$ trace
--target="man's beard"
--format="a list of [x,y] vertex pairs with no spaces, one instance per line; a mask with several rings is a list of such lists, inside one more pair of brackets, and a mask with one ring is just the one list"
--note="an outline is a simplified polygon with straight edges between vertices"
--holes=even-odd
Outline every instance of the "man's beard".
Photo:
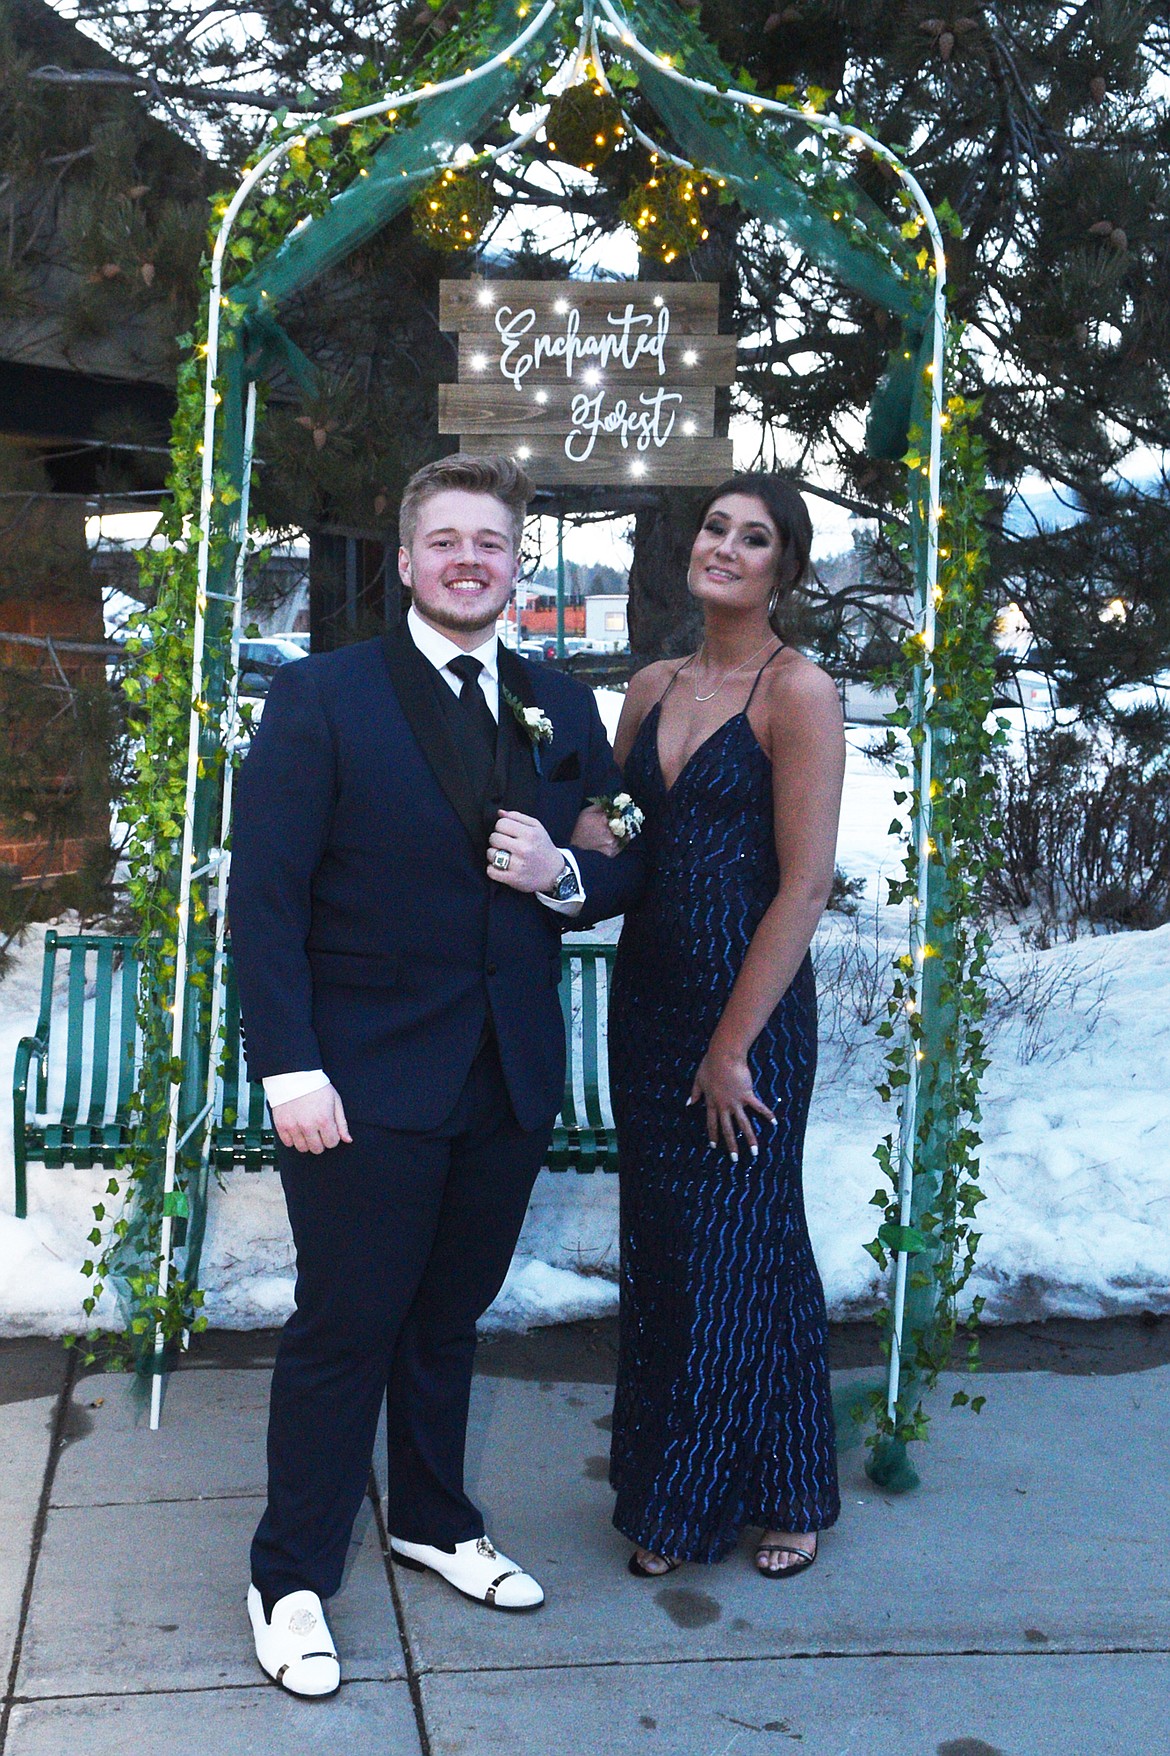
[[449,605],[445,602],[438,606],[424,605],[416,601],[415,606],[421,616],[436,626],[462,633],[482,631],[494,631],[499,616],[506,607],[509,600],[505,598],[504,603],[494,608],[485,621],[483,607],[470,604],[463,606],[456,604]]

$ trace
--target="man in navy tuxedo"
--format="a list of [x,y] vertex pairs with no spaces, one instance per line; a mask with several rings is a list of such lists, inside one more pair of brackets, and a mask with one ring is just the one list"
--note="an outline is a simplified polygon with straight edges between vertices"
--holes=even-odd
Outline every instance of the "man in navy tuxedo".
[[552,667],[532,667],[497,643],[494,624],[514,588],[528,480],[511,459],[450,456],[418,472],[402,498],[400,569],[413,600],[404,625],[390,635],[288,665],[277,673],[237,788],[229,911],[251,1077],[263,1079],[280,1143],[278,1157],[297,1254],[296,1306],[281,1339],[270,1395],[268,1504],[253,1543],[249,1609],[260,1664],[292,1694],[329,1694],[341,1673],[320,1600],[337,1591],[354,1521],[364,1496],[381,1402],[388,1414],[388,1530],[399,1563],[434,1570],[462,1591],[501,1610],[533,1607],[544,1599],[539,1583],[495,1549],[463,1485],[464,1444],[477,1321],[502,1285],[562,1096],[565,1048],[558,990],[561,930],[623,912],[642,876],[636,844],[614,858],[570,844],[589,797],[616,792],[620,780],[590,691]]

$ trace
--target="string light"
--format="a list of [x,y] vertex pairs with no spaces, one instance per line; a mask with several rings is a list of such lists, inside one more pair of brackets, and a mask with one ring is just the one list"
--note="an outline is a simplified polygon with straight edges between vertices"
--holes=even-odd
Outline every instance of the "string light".
[[589,172],[596,172],[610,157],[626,131],[617,99],[599,83],[586,80],[570,86],[552,101],[545,123],[545,138],[551,156]]
[[633,188],[622,204],[620,217],[639,234],[639,248],[668,264],[694,249],[710,235],[705,219],[704,200],[710,197],[710,187],[701,174],[682,167],[661,168],[657,154],[651,156],[652,174],[645,182]]
[[459,252],[472,248],[478,241],[495,211],[495,200],[489,177],[483,172],[462,172],[448,168],[422,192],[412,209],[412,223],[415,235],[432,248],[447,252]]

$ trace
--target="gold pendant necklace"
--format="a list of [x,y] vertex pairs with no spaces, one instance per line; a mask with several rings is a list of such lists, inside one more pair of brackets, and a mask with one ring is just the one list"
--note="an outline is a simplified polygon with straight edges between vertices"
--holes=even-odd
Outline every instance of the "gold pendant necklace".
[[[728,678],[751,663],[765,648],[775,636],[773,635],[751,654],[738,664],[725,671],[715,689],[708,694],[701,695],[692,689],[694,699],[696,703],[704,703],[713,699],[721,690]],[[697,657],[701,657],[705,651],[705,641]],[[783,646],[783,641],[780,641],[777,651]]]

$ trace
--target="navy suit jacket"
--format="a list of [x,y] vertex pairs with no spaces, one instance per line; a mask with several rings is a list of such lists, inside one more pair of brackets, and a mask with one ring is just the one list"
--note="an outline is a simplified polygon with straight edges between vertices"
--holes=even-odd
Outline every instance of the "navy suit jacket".
[[[563,1095],[564,1035],[558,992],[561,932],[621,913],[635,900],[643,879],[638,842],[613,858],[575,849],[588,899],[581,915],[567,918],[486,876],[486,841],[498,802],[538,818],[558,846],[569,845],[573,823],[589,797],[619,791],[620,779],[590,690],[552,667],[534,666],[501,648],[499,750],[493,800],[476,797],[449,721],[435,693],[446,686],[403,627],[390,635],[286,665],[273,678],[259,729],[237,780],[229,902],[232,941],[251,1078],[322,1067],[340,1093],[348,1118],[414,1132],[437,1126],[455,1106],[490,1012],[513,1109],[526,1130],[551,1124]],[[504,698],[504,690],[542,710],[553,724],[553,741],[532,749]]]

